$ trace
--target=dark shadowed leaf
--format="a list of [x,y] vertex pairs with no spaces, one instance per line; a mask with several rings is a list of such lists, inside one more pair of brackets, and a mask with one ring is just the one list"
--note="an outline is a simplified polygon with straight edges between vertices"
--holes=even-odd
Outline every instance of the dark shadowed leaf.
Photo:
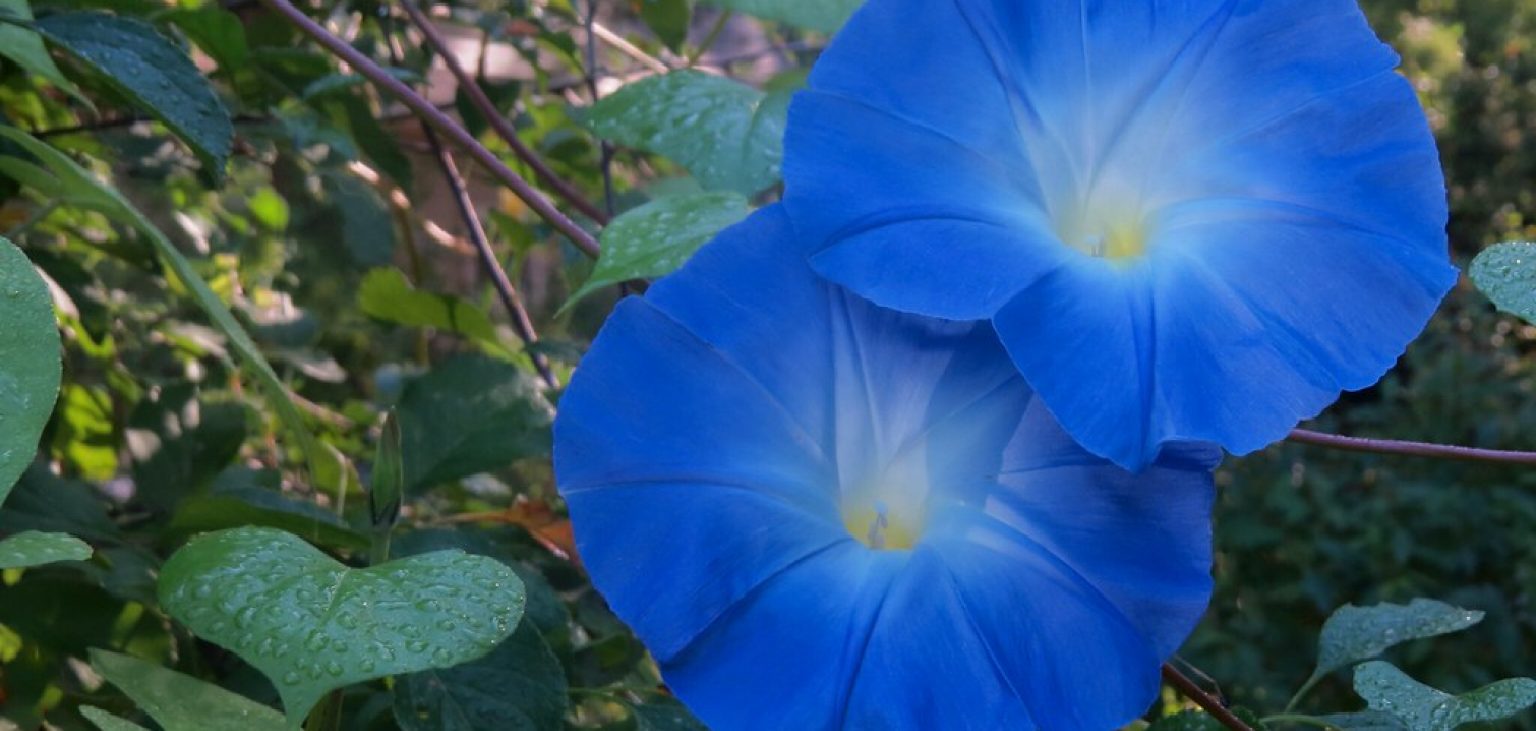
[[[49,54],[42,39],[35,31],[13,22],[0,22],[0,55],[11,60],[27,72],[39,77],[79,98],[79,90],[60,71]],[[27,21],[33,18],[27,0],[0,0],[0,13],[14,20]]]
[[568,704],[567,689],[563,668],[532,623],[524,623],[513,635],[484,658],[446,670],[429,670],[397,678],[395,689],[395,717],[404,731],[538,731],[561,728]]
[[679,702],[669,699],[657,699],[649,703],[642,705],[631,706],[631,711],[636,723],[637,731],[708,731],[708,727],[698,720]]
[[47,38],[105,79],[114,89],[160,121],[184,140],[203,162],[205,175],[211,180],[220,182],[232,146],[233,126],[230,115],[210,85],[185,52],[147,23],[128,17],[91,12],[50,15],[37,22],[37,28]]
[[417,491],[478,473],[505,467],[518,459],[548,454],[552,409],[540,392],[539,382],[529,374],[509,364],[481,356],[460,356],[407,384],[398,408],[402,437],[402,453],[408,491]]
[[705,0],[705,2],[725,8],[735,10],[764,19],[779,21],[793,26],[830,33],[840,28],[861,4],[863,0]]

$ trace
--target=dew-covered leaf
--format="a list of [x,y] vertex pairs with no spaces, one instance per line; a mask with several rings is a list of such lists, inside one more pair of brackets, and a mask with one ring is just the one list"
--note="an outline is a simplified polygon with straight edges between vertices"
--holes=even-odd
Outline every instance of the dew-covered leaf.
[[703,0],[708,3],[724,8],[738,11],[764,19],[772,20],[807,29],[830,33],[840,28],[861,4],[864,0]]
[[449,669],[424,671],[397,678],[395,688],[395,717],[403,731],[538,731],[561,728],[568,704],[568,689],[561,664],[532,623],[523,623],[511,637],[481,659]]
[[298,727],[286,721],[278,711],[216,686],[166,668],[125,655],[101,650],[91,650],[90,655],[92,667],[106,680],[123,692],[166,731],[293,731]]
[[670,195],[624,213],[601,233],[602,253],[590,277],[566,304],[566,308],[597,289],[631,280],[658,277],[674,272],[718,232],[746,217],[750,211],[747,200],[738,194],[729,192]]
[[482,657],[512,633],[524,612],[525,595],[520,581],[510,569],[495,560],[452,551],[426,554],[363,569],[346,567],[288,532],[264,528],[239,528],[201,536],[176,553],[161,570],[160,599],[166,610],[203,639],[227,648],[264,673],[280,691],[290,721],[300,721],[329,690],[389,675],[452,667]]
[[94,552],[89,545],[69,534],[28,531],[0,540],[0,570],[31,567],[66,561],[82,561],[90,558]]
[[0,343],[5,343],[0,349],[0,505],[4,502],[17,479],[36,456],[39,440],[52,412],[60,390],[61,370],[60,339],[56,325],[50,291],[25,255],[4,238],[0,238]]
[[1403,642],[1455,632],[1477,624],[1483,617],[1483,612],[1463,609],[1432,600],[1416,599],[1407,605],[1382,604],[1368,607],[1347,605],[1334,612],[1324,624],[1319,641],[1319,659],[1313,675],[1315,679],[1342,668],[1377,657],[1385,650]]
[[[28,73],[35,75],[79,98],[79,90],[60,71],[49,54],[42,39],[35,31],[15,22],[0,21],[0,55],[12,61]],[[0,0],[0,14],[14,21],[29,22],[33,17],[27,0]]]
[[776,183],[779,177],[788,96],[770,95],[734,80],[690,70],[682,70],[633,82],[587,109],[582,118],[599,135],[627,146],[663,155],[684,166],[708,190],[730,190],[750,196]]
[[1536,703],[1536,680],[1520,678],[1502,680],[1461,695],[1451,695],[1418,682],[1389,663],[1374,661],[1358,666],[1355,671],[1354,688],[1373,710],[1388,713],[1398,718],[1412,731],[1450,731],[1466,724],[1499,721],[1510,718]]
[[221,181],[232,146],[233,124],[227,109],[187,54],[148,23],[132,18],[100,12],[54,14],[40,19],[35,26],[50,41],[101,76],[115,90],[159,120],[190,146],[203,163],[205,175],[212,181]]
[[1484,250],[1474,260],[1469,270],[1469,274],[1476,285],[1500,310],[1520,317],[1528,322],[1536,323],[1536,243],[1522,242],[1497,244]]
[[405,389],[398,407],[402,439],[402,453],[407,491],[416,491],[478,473],[505,467],[518,459],[548,454],[552,409],[541,393],[537,379],[509,364],[482,356],[466,355],[455,358],[410,382]]

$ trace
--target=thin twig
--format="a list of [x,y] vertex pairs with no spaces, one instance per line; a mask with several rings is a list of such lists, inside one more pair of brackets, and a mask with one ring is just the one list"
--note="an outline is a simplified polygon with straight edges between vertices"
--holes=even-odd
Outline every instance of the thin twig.
[[1412,456],[1449,460],[1518,465],[1536,465],[1536,452],[1498,450],[1406,441],[1373,439],[1336,435],[1298,429],[1292,432],[1287,439],[1291,442],[1351,452]]
[[574,185],[562,178],[530,148],[521,140],[515,128],[500,112],[478,83],[458,60],[437,28],[413,1],[407,0],[401,5],[413,24],[422,35],[424,41],[443,62],[448,71],[453,75],[470,102],[486,120],[491,129],[510,146],[516,156],[533,171],[536,178],[575,208],[601,225],[606,225],[609,218],[607,214],[583,195]]
[[332,34],[286,0],[260,0],[264,5],[281,16],[331,53],[344,61],[355,71],[400,101],[453,142],[493,174],[548,223],[568,238],[582,252],[594,258],[600,254],[600,245],[594,237],[561,212],[529,183],[476,140],[474,136],[403,82],[392,76],[366,56]]
[[1162,669],[1163,679],[1192,701],[1203,708],[1213,718],[1232,731],[1254,731],[1251,727],[1231,712],[1223,702],[1206,692],[1197,684],[1172,666],[1165,664]]
[[[420,121],[422,133],[450,188],[453,198],[484,271],[491,279],[501,301],[510,316],[514,329],[526,348],[537,345],[538,337],[534,324],[518,291],[495,253],[464,178],[450,152],[442,143],[435,130],[425,122]],[[540,376],[551,389],[559,388],[559,380],[550,367],[547,357],[539,353],[530,351],[529,357]],[[386,20],[385,26],[390,54],[394,63],[400,64],[404,55],[393,23]],[[419,286],[421,273],[417,262],[416,278]],[[407,1],[407,9],[414,9]]]
[[642,49],[600,23],[592,22],[591,29],[596,37],[642,65],[656,74],[665,74],[671,71],[670,67],[662,60],[648,54]]
[[720,10],[714,23],[696,48],[687,55],[687,62],[690,67],[697,65],[699,61],[717,41],[733,15],[733,11],[725,10]]
[[[586,42],[583,76],[590,96],[590,102],[595,105],[599,100],[600,96],[597,84],[598,64],[597,48],[598,42],[596,32],[597,0],[588,0],[588,12],[585,20]],[[615,209],[615,198],[612,174],[613,148],[608,142],[599,136],[598,141],[600,152],[600,168],[604,191],[604,200],[606,208],[611,217]]]
[[[429,126],[423,123],[423,132],[437,159],[448,182],[472,243],[477,250],[482,267],[490,277],[502,303],[508,312],[514,329],[528,348],[538,345],[538,336],[528,310],[505,269],[495,254],[469,192],[452,156]],[[560,384],[544,354],[530,351],[529,356],[537,372],[550,388],[558,388]]]

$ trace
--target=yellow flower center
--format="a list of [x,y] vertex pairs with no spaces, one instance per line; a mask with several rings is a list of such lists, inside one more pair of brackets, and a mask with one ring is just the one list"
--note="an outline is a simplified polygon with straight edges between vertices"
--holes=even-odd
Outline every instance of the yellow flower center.
[[920,540],[922,533],[922,509],[909,507],[905,510],[893,510],[887,502],[877,499],[858,499],[846,502],[842,512],[845,526],[850,535],[873,550],[909,550]]

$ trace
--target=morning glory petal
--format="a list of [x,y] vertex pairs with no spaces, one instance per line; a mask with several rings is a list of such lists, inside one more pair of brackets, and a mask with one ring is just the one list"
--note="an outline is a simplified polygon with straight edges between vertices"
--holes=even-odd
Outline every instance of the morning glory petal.
[[555,472],[594,584],[652,651],[668,683],[707,725],[733,729],[1106,728],[1132,720],[1154,700],[1159,667],[1201,616],[1210,590],[1210,504],[1216,447],[1177,443],[1143,473],[1130,473],[1083,449],[1065,432],[1018,371],[990,324],[928,318],[881,308],[815,276],[782,209],[775,205],[723,233],[682,270],[617,309],[576,372],[556,422]]
[[1208,439],[1241,454],[1265,446],[1348,391],[1370,387],[1392,366],[1457,279],[1447,255],[1445,189],[1432,136],[1410,84],[1395,73],[1398,55],[1377,40],[1354,0],[1061,0],[870,0],[831,43],[793,107],[786,138],[785,207],[800,235],[817,241],[811,260],[820,275],[880,305],[927,317],[991,320],[1020,370],[1070,433],[1092,451],[1130,469],[1144,468],[1168,443]]

